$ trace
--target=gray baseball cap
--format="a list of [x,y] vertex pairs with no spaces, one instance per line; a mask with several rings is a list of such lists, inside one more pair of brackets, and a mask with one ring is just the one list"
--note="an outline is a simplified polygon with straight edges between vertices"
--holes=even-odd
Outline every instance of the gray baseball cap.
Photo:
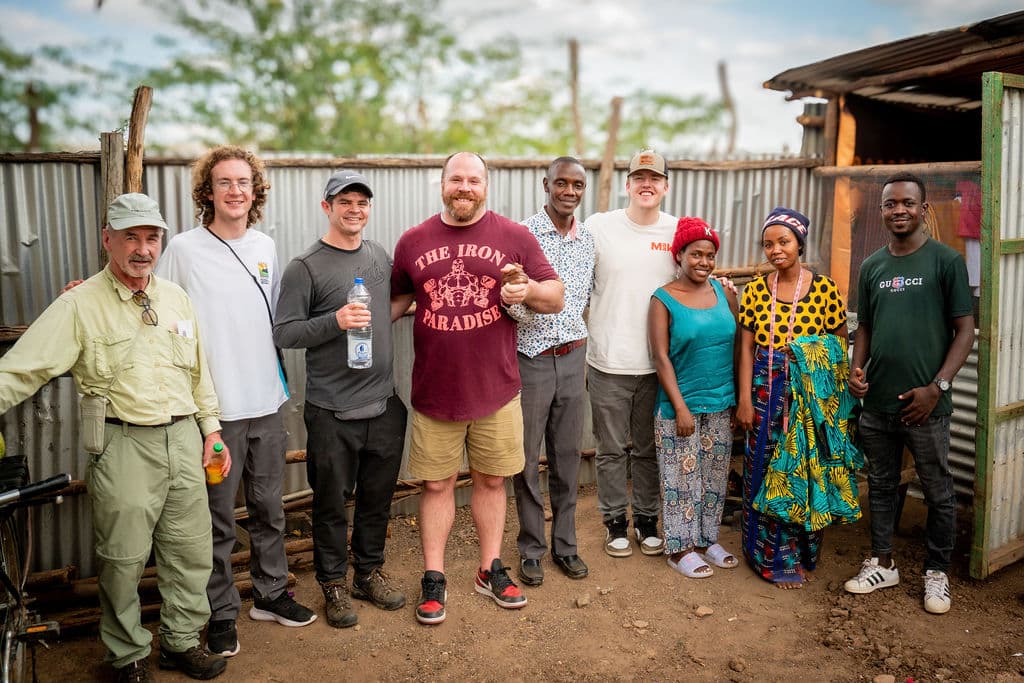
[[323,195],[323,200],[328,200],[335,195],[348,189],[353,186],[362,186],[357,189],[364,192],[368,197],[372,198],[373,194],[372,190],[366,177],[362,174],[352,170],[344,169],[334,173],[328,178]]
[[168,229],[156,201],[144,194],[138,193],[127,193],[119,196],[108,206],[107,219],[109,227],[114,230],[121,230],[136,227],[151,227]]

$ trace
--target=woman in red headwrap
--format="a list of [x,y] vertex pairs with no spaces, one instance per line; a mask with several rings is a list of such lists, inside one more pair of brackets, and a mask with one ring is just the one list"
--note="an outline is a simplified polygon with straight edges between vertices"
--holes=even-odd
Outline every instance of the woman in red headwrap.
[[846,338],[846,308],[835,282],[806,268],[801,262],[809,226],[807,216],[790,209],[778,206],[769,214],[762,227],[762,249],[774,271],[755,279],[745,287],[740,307],[739,320],[741,328],[739,347],[736,424],[747,432],[744,467],[742,543],[744,555],[760,576],[782,588],[800,588],[817,561],[823,530],[809,531],[805,527],[759,511],[753,503],[760,491],[777,445],[786,432],[788,410],[790,358],[786,351],[795,339],[802,336],[831,334]]
[[736,395],[733,375],[737,304],[736,296],[711,277],[720,243],[717,233],[700,218],[684,217],[679,219],[671,250],[679,266],[677,278],[657,290],[651,298],[648,321],[650,342],[659,384],[655,413],[655,444],[661,478],[665,548],[669,566],[690,578],[706,578],[713,574],[712,564],[723,569],[737,566],[737,559],[717,542],[724,504],[732,441],[731,417]]

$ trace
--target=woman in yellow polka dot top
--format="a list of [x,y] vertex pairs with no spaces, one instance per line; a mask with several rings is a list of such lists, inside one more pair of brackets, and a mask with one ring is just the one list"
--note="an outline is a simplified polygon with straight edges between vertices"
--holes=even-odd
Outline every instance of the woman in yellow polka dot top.
[[783,432],[784,397],[788,394],[788,359],[785,351],[790,342],[800,336],[834,334],[846,338],[846,307],[834,280],[806,269],[801,262],[809,226],[808,218],[795,210],[777,206],[769,215],[762,228],[762,247],[767,260],[775,270],[750,282],[744,290],[740,306],[739,321],[741,333],[737,374],[738,381],[736,422],[746,433],[744,471],[742,540],[744,555],[760,576],[782,588],[800,588],[807,573],[816,567],[823,531],[810,532],[754,510],[751,505],[758,492],[776,443]]

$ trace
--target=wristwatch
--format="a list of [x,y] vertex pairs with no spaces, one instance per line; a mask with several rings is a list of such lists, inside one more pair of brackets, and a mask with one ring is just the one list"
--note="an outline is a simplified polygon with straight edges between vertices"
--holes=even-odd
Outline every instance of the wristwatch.
[[936,377],[933,381],[943,393],[948,392],[951,388],[951,383],[947,380],[940,377]]

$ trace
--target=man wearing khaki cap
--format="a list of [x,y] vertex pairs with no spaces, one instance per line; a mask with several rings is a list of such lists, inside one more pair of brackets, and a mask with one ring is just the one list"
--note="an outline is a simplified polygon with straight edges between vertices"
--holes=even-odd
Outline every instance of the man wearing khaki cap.
[[[180,670],[192,678],[209,679],[224,671],[226,660],[207,651],[199,644],[199,634],[210,613],[204,589],[211,570],[211,528],[203,467],[220,441],[219,407],[200,347],[200,332],[191,303],[182,288],[151,274],[161,252],[166,225],[155,201],[143,194],[122,194],[110,206],[101,241],[110,258],[106,268],[64,294],[48,307],[0,362],[0,413],[33,395],[45,383],[70,369],[82,398],[82,442],[90,456],[86,478],[92,510],[102,610],[100,632],[118,681],[152,681],[148,665],[152,636],[141,624],[138,584],[152,548],[155,552],[162,601],[160,625],[160,668]],[[230,472],[230,456],[225,447],[222,473]]]
[[599,508],[607,530],[605,550],[612,557],[627,557],[633,553],[627,533],[627,466],[632,478],[632,515],[635,539],[644,555],[662,555],[664,543],[658,531],[660,479],[654,444],[653,417],[658,383],[647,340],[647,311],[652,292],[674,278],[675,264],[670,250],[677,219],[659,209],[669,187],[665,159],[653,150],[643,150],[632,157],[625,186],[630,200],[626,208],[596,214],[587,219],[584,226],[593,234],[596,254],[593,287],[590,300],[587,380],[597,447],[596,460]]

